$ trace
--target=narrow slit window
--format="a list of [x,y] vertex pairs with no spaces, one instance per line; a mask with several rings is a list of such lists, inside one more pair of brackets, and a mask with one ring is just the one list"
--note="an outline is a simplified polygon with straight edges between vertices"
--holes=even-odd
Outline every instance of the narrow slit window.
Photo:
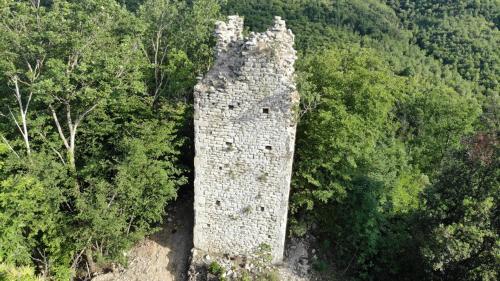
[[269,114],[269,108],[263,108],[262,111],[264,114]]
[[272,150],[272,146],[268,146],[270,145],[264,147],[266,148],[264,149],[268,150]]

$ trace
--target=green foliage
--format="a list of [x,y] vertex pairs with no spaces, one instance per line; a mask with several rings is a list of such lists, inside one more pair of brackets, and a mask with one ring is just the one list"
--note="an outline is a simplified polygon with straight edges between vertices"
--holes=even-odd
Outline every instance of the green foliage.
[[376,145],[392,134],[395,129],[391,111],[395,101],[401,94],[402,79],[393,75],[372,50],[361,48],[354,45],[347,49],[334,49],[310,58],[300,67],[305,73],[301,84],[303,99],[305,113],[299,124],[297,160],[292,209],[303,207],[309,210],[313,209],[315,202],[327,203],[331,200],[339,200],[346,196],[346,185],[356,174],[365,169],[370,159],[377,151]]
[[[237,13],[244,16],[248,26],[253,29],[262,30],[266,29],[270,24],[274,16],[282,16],[297,34],[298,36],[299,45],[308,44],[303,36],[308,36],[304,29],[309,27],[313,27],[323,29],[329,26],[342,26],[351,28],[356,30],[362,34],[370,34],[376,36],[386,33],[393,35],[397,35],[398,31],[398,24],[399,20],[392,9],[379,1],[374,0],[364,1],[334,1],[336,2],[317,0],[295,1],[274,0],[270,1],[257,0],[249,1],[243,1],[229,0],[224,7],[226,14],[233,14]],[[320,34],[321,30],[317,30],[313,33],[316,37]]]
[[498,280],[498,254],[500,250],[500,222],[498,214],[498,206],[500,190],[500,168],[498,143],[493,135],[479,135],[470,140],[466,149],[458,151],[447,158],[447,162],[440,172],[434,185],[425,192],[426,214],[426,222],[429,230],[425,245],[422,250],[426,260],[430,265],[435,276],[441,280]]
[[401,124],[400,133],[405,143],[410,147],[412,162],[429,175],[434,173],[439,167],[441,161],[446,153],[451,149],[459,149],[462,138],[473,131],[473,126],[480,115],[481,111],[477,100],[469,94],[459,94],[453,89],[438,82],[430,84],[426,82],[412,79],[409,84],[408,90],[408,94],[403,102],[399,105],[397,113]]
[[214,22],[219,15],[220,8],[217,0],[178,1],[162,0],[145,0],[138,11],[138,16],[145,25],[146,29],[143,38],[146,54],[150,64],[148,78],[149,91],[156,99],[166,98],[187,101],[191,100],[190,94],[196,81],[196,77],[206,71],[213,60],[212,49],[214,42],[212,37]]
[[[0,1],[0,188],[0,262],[39,268],[41,275],[57,280],[69,280],[77,276],[80,267],[89,267],[90,271],[97,271],[115,261],[125,262],[123,252],[145,235],[152,232],[164,216],[167,203],[176,198],[178,189],[185,183],[187,168],[181,164],[182,150],[188,150],[189,126],[192,117],[191,92],[197,76],[209,67],[212,25],[218,13],[217,1],[204,0],[188,2],[146,1],[136,16],[112,0],[58,1],[44,2],[38,7],[31,1]],[[151,38],[159,25],[164,33],[157,52],[167,60],[151,61]],[[158,84],[155,79],[157,74],[163,75],[163,82]]]
[[[334,253],[338,264],[353,272],[361,279],[387,279],[402,274],[406,265],[393,253],[409,251],[411,247],[402,242],[410,238],[410,233],[391,223],[396,220],[401,220],[401,216],[417,209],[419,192],[426,186],[428,180],[409,164],[409,156],[403,143],[397,139],[400,126],[396,113],[397,105],[406,98],[405,78],[396,76],[374,50],[349,44],[345,49],[336,48],[305,59],[299,68],[302,72],[299,86],[302,91],[303,115],[299,123],[295,171],[291,201],[291,212],[302,218],[291,229],[302,229],[301,224],[319,225],[319,234],[324,238],[337,243],[326,252]],[[380,254],[389,246],[391,250],[385,255]],[[389,272],[384,270],[387,263],[393,269]]]
[[2,191],[0,195],[0,262],[33,266],[33,258],[44,260],[44,275],[50,274],[67,276],[68,270],[63,267],[68,266],[71,260],[70,254],[73,248],[64,233],[68,230],[69,220],[60,209],[61,205],[65,200],[66,195],[64,191],[68,186],[68,171],[66,167],[45,154],[38,154],[32,158],[32,164],[28,165],[13,157],[9,157],[4,151],[0,156],[0,161],[4,162],[0,169],[0,184]]
[[496,0],[478,1],[443,1],[435,0],[413,1],[398,1],[391,0],[386,2],[395,9],[404,24],[414,35],[413,40],[432,57],[436,58],[444,64],[456,70],[464,78],[475,83],[474,91],[486,96],[482,104],[484,111],[483,120],[483,126],[492,127],[498,130],[499,124],[498,110],[500,107],[498,102],[499,84],[498,78],[500,74],[500,53],[497,47],[500,41],[499,25],[500,21],[500,2]]
[[272,248],[269,244],[263,243],[261,243],[258,248],[256,254],[261,260],[262,261],[258,261],[262,263],[261,266],[266,266],[266,264],[271,263],[272,259]]
[[318,225],[318,235],[336,243],[327,252],[336,259],[336,264],[363,280],[384,280],[396,278],[411,280],[415,275],[423,278],[424,264],[421,256],[417,254],[420,247],[417,230],[412,227],[422,207],[419,196],[430,183],[429,177],[434,175],[448,151],[460,148],[462,138],[471,132],[480,112],[478,102],[470,95],[462,94],[432,78],[428,80],[417,77],[398,76],[391,69],[389,63],[373,49],[349,45],[304,57],[299,66],[299,86],[302,96],[302,115],[298,129],[297,148],[290,209],[297,218],[290,221],[292,231],[296,234],[304,234],[307,226]]
[[5,281],[16,281],[20,280],[27,281],[43,281],[44,279],[35,276],[34,269],[29,267],[17,267],[10,265],[2,263],[0,263],[0,280]]
[[219,278],[223,278],[224,272],[225,274],[225,269],[218,263],[216,261],[212,261],[214,262],[211,262],[208,268],[209,273],[210,273],[218,277]]

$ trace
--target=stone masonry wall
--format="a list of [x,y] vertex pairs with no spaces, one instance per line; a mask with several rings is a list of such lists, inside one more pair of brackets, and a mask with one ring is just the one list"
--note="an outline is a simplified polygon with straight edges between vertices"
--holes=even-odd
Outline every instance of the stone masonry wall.
[[296,111],[298,99],[294,78],[294,65],[296,53],[293,47],[294,37],[291,31],[286,29],[285,22],[276,16],[273,26],[263,33],[251,33],[247,38],[243,38],[243,19],[237,16],[230,16],[228,22],[218,22],[215,33],[218,40],[216,48],[216,63],[195,88],[195,203],[194,247],[208,252],[247,255],[255,253],[261,244],[271,245],[273,262],[281,261],[283,256],[296,126]]

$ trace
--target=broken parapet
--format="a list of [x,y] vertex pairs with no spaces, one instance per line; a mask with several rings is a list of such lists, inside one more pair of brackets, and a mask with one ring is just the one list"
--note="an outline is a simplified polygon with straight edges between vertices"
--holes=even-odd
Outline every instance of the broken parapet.
[[237,16],[230,16],[228,22],[218,22],[215,32],[217,39],[215,64],[195,88],[195,203],[194,247],[209,252],[225,254],[253,255],[265,249],[269,250],[274,262],[282,261],[283,256],[296,126],[296,112],[298,97],[294,80],[294,64],[297,52],[293,49],[294,37],[281,18],[276,17],[273,26],[263,33],[250,33],[249,37],[243,38],[243,19]]
[[243,18],[236,16],[228,16],[228,23],[220,21],[216,22],[216,26],[215,35],[217,39],[217,46],[216,44],[217,56],[219,56],[223,52],[227,50],[228,45],[233,42],[237,42],[243,40]]

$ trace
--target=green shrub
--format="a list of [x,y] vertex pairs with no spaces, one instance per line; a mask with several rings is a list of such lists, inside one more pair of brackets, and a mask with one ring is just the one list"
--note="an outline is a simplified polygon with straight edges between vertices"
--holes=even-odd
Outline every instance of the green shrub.
[[219,262],[214,261],[209,265],[208,269],[209,273],[210,273],[220,278],[222,278],[222,276],[225,272],[224,268],[218,263]]
[[0,266],[0,280],[3,281],[20,281],[18,280],[27,281],[43,281],[44,279],[37,277],[34,272],[34,268],[32,267],[17,267],[10,265],[1,263]]

